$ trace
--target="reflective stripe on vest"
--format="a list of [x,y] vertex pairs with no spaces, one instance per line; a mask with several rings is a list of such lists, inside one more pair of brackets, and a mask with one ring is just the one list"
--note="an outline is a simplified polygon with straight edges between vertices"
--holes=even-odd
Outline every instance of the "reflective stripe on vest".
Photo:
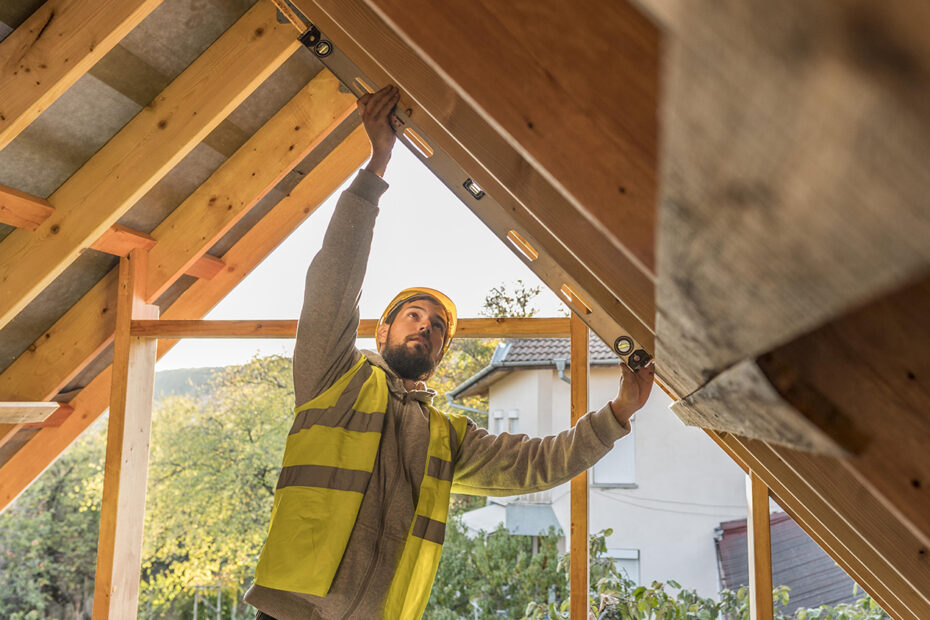
[[[326,596],[344,553],[377,457],[388,400],[386,374],[363,358],[323,393],[297,409],[285,450],[284,460],[275,495],[271,526],[256,569],[255,584],[270,588]],[[455,458],[468,422],[464,416],[448,416],[428,405],[430,434],[425,469],[414,518],[385,603],[385,617],[393,619],[419,618],[425,609],[441,555]]]

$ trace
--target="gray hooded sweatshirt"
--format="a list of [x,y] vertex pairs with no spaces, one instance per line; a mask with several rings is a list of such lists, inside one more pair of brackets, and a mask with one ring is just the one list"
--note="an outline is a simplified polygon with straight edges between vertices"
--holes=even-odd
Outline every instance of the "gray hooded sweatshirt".
[[[358,350],[355,346],[359,321],[358,301],[365,273],[380,196],[387,188],[387,182],[370,172],[361,170],[349,188],[341,195],[319,251],[309,266],[294,355],[295,400],[298,406],[318,396],[354,365],[362,355],[386,372],[390,395],[378,456],[351,535],[329,593],[325,597],[289,592],[253,585],[243,599],[277,620],[354,618],[369,619],[384,617],[383,604],[412,522],[425,467],[429,435],[428,414],[424,404],[432,401],[433,390],[408,390],[378,353]],[[453,492],[485,496],[506,496],[545,490],[566,482],[598,461],[630,428],[619,423],[607,405],[582,417],[573,429],[541,439],[518,434],[493,435],[470,420],[454,467]]]

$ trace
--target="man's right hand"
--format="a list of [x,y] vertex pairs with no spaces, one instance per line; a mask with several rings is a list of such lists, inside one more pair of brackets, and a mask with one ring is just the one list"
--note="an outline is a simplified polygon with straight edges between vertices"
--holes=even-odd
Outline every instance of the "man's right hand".
[[383,177],[396,140],[390,117],[393,110],[399,100],[400,94],[397,88],[391,84],[372,94],[365,94],[357,101],[357,107],[372,146],[372,157],[365,169]]

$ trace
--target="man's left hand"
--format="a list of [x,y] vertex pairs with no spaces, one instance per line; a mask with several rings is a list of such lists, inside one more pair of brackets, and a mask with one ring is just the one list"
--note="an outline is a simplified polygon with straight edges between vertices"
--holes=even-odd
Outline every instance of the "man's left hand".
[[626,426],[634,413],[644,406],[650,394],[654,380],[655,366],[651,364],[635,372],[630,369],[626,363],[621,363],[622,376],[617,397],[611,400],[609,404],[614,415],[620,424]]

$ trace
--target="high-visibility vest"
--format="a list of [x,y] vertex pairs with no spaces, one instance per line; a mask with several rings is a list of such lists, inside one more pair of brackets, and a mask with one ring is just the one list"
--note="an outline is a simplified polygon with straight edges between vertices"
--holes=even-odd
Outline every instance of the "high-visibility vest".
[[[275,494],[270,530],[257,565],[255,583],[265,587],[326,597],[344,553],[377,457],[389,396],[386,373],[363,358],[323,393],[295,410],[295,419],[287,439],[282,468]],[[414,518],[385,601],[385,618],[419,619],[426,606],[441,554],[453,475],[453,463],[464,436],[467,420],[462,416],[449,416],[428,405],[430,436],[425,467]]]

